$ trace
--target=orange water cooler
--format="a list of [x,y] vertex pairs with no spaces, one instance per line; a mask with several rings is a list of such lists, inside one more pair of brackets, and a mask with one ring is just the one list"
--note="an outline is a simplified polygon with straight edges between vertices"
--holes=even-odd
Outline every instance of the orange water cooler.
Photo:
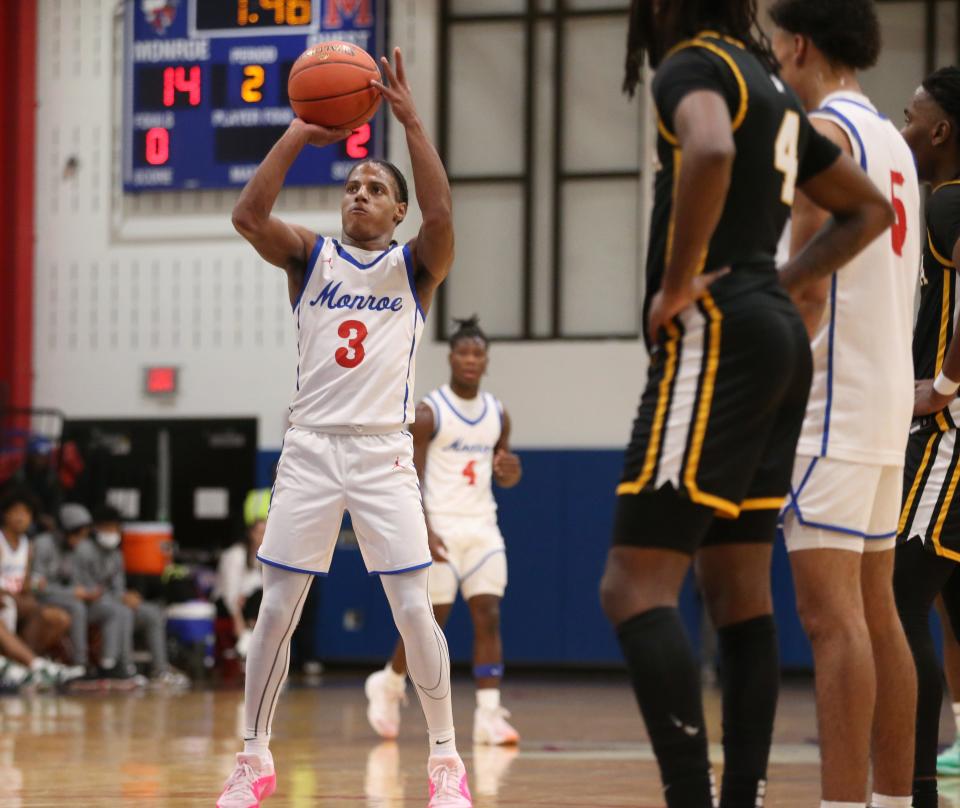
[[128,574],[161,575],[165,569],[173,560],[173,528],[171,524],[160,522],[136,522],[124,524],[122,539],[122,548],[125,569]]

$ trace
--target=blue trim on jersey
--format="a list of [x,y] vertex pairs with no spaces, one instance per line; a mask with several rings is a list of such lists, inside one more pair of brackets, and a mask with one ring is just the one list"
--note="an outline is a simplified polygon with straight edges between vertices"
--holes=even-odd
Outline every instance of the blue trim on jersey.
[[437,403],[431,398],[431,394],[428,394],[423,400],[428,403],[435,417],[435,422],[433,431],[431,435],[431,440],[435,439],[441,427],[441,409]]
[[[830,421],[833,395],[833,374],[836,318],[836,304],[838,284],[838,276],[835,272],[831,279],[830,302],[830,319],[828,335],[827,388],[827,394],[821,450],[821,456],[826,456],[828,448]],[[837,110],[828,105],[817,110],[817,112],[833,115],[843,123],[855,139],[859,147],[859,160],[861,168],[866,172],[868,167],[867,156],[864,143],[856,127],[851,120]],[[859,106],[864,106],[853,101],[848,101]]]
[[[318,234],[317,240],[311,252],[301,286],[296,299],[292,306],[293,310],[296,311],[312,274],[324,242],[324,237]],[[299,315],[298,317],[298,328],[299,326]]]
[[830,299],[830,320],[828,330],[827,382],[826,401],[824,418],[823,435],[821,449],[821,456],[826,456],[828,446],[833,394],[833,373],[835,338],[837,286],[838,284],[836,272],[831,276]]
[[289,571],[321,577],[326,577],[329,572],[321,572],[300,568],[274,561],[264,558],[258,554],[257,559],[263,563],[273,567]]
[[414,324],[413,337],[410,352],[408,358],[408,365],[406,377],[403,407],[403,414],[401,423],[406,423],[406,414],[410,391],[410,373],[412,365],[412,359],[415,351],[416,343],[416,335],[417,319],[419,312],[419,307],[414,312]]
[[299,393],[300,387],[300,368],[302,356],[301,355],[300,342],[301,324],[300,326],[301,313],[301,309],[298,307],[296,311],[297,315],[297,344],[298,358],[296,374],[296,389]]
[[[500,426],[500,438],[503,434],[504,422],[503,409],[501,404],[494,399],[494,405],[496,409],[498,415]],[[499,443],[499,437],[498,440]]]
[[437,392],[453,413],[462,421],[468,425],[474,426],[481,422],[486,416],[488,408],[488,402],[485,394],[482,396],[483,404],[483,409],[480,415],[474,420],[467,418],[456,409],[443,392],[442,388],[438,388]]
[[381,571],[372,571],[368,572],[369,576],[378,575],[396,575],[423,569],[432,565],[433,563],[432,558],[430,561],[417,565],[397,570]]
[[420,300],[416,287],[412,254],[408,243],[402,247],[402,252],[405,264],[409,284],[411,292],[421,316],[425,320],[425,313]]
[[831,100],[830,103],[839,102],[847,103],[861,108],[871,113],[880,119],[885,121],[890,119],[881,113],[876,109],[868,105],[853,99],[839,97]]
[[864,143],[855,125],[847,117],[837,110],[829,106],[821,108],[814,111],[820,113],[832,114],[836,117],[848,128],[858,144],[860,152],[860,166],[865,172],[867,169],[867,158]]
[[338,254],[345,260],[357,268],[363,270],[370,269],[378,263],[396,247],[394,243],[382,252],[371,262],[366,264],[362,264],[345,249],[336,239],[332,239]]

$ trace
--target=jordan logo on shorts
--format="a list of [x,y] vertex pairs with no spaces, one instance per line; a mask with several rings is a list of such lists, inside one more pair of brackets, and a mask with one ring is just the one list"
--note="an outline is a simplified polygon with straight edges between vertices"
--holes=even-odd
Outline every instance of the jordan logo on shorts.
[[395,461],[394,467],[392,468],[397,469],[402,469],[402,467],[400,463],[399,456],[398,456]]

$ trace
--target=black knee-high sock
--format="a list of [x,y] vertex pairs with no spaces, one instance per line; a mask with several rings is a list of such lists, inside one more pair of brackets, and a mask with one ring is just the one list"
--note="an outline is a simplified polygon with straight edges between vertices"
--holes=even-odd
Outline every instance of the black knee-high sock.
[[894,593],[898,611],[917,668],[918,692],[916,727],[914,781],[914,805],[920,808],[936,808],[937,798],[936,763],[942,693],[941,669],[937,658],[929,625],[929,615],[935,597],[944,587],[956,568],[956,563],[929,552],[917,538],[899,545],[896,550],[894,576]]
[[724,765],[720,804],[721,808],[752,808],[762,805],[766,787],[766,774],[775,716],[779,685],[779,659],[775,621],[771,614],[723,627],[718,631],[722,690]]
[[669,808],[711,808],[713,803],[712,785],[701,693],[700,673],[677,608],[660,607],[648,611],[627,620],[616,629],[631,677],[634,689],[660,768],[666,803]]

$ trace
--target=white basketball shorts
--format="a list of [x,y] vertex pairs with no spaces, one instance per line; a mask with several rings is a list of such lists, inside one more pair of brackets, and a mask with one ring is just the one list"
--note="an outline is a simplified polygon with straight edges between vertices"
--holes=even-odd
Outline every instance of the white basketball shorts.
[[345,509],[349,511],[366,568],[370,574],[396,574],[429,566],[431,562],[417,474],[413,464],[412,436],[396,430],[386,434],[316,432],[293,427],[286,432],[262,545],[257,556],[263,563],[298,572],[325,576],[329,570]]
[[459,590],[466,601],[480,595],[491,595],[502,598],[507,584],[507,566],[504,542],[495,519],[465,517],[439,516],[430,518],[431,528],[445,543],[449,559],[447,563],[435,563],[430,572],[429,587],[431,602],[436,605],[453,604]]
[[789,552],[810,549],[840,549],[859,553],[889,550],[895,546],[903,483],[903,466],[888,466],[850,462],[829,458],[798,455],[795,462],[790,493],[782,514],[786,545]]

